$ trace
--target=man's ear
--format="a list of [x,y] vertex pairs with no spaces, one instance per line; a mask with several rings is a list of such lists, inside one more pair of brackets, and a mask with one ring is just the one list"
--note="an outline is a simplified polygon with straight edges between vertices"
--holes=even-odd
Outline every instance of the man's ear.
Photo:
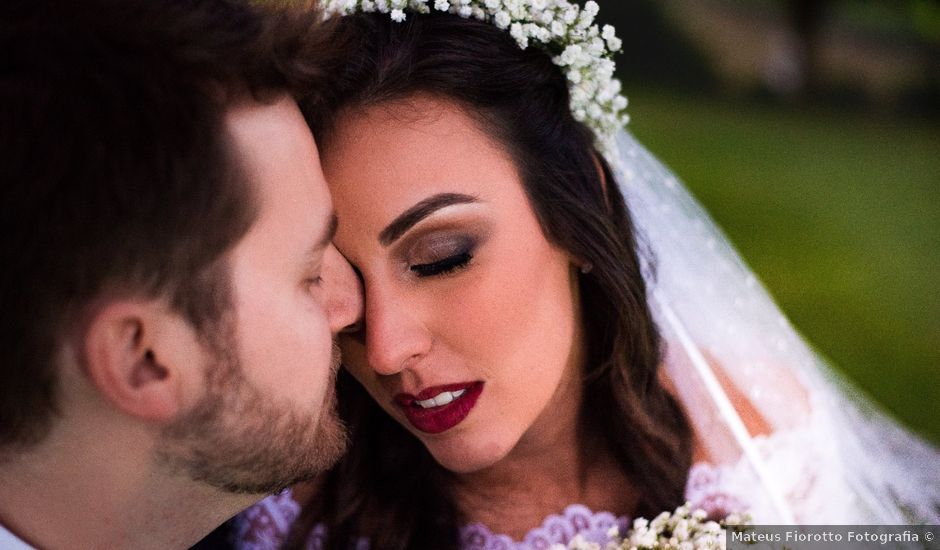
[[198,358],[192,355],[194,338],[188,325],[159,301],[120,300],[107,303],[95,313],[86,329],[82,347],[83,365],[90,380],[103,397],[125,413],[145,420],[159,422],[170,420],[185,407],[184,378]]

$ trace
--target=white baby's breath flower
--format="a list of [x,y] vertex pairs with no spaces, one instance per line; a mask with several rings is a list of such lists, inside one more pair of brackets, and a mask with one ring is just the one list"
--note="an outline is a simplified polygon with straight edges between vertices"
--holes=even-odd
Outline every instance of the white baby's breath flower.
[[619,52],[622,48],[622,39],[615,37],[605,40],[609,50],[613,52]]
[[574,86],[571,91],[571,97],[572,103],[577,104],[582,104],[590,99],[590,95],[588,94],[583,86]]
[[657,541],[656,532],[652,530],[644,529],[635,532],[629,539],[630,544],[637,547],[653,547]]
[[650,527],[653,529],[657,529],[667,524],[671,517],[670,512],[664,511],[654,518],[650,523]]
[[600,6],[593,0],[586,1],[582,10],[577,4],[568,0],[327,0],[327,15],[349,15],[357,11],[389,13],[392,20],[400,23],[408,18],[405,10],[420,14],[429,13],[432,9],[486,22],[508,31],[519,47],[524,49],[537,43],[550,45],[550,51],[562,51],[551,60],[559,66],[569,83],[571,112],[576,119],[585,123],[594,131],[600,149],[610,160],[616,156],[607,154],[616,151],[616,133],[630,118],[623,112],[627,101],[620,93],[621,85],[614,77],[615,67],[610,55],[623,47],[612,26],[604,25],[602,30],[594,22]]
[[523,25],[517,22],[518,23],[513,23],[510,27],[510,35],[514,38],[521,49],[526,49],[528,46],[528,38],[523,26]]
[[540,43],[547,44],[552,41],[552,34],[549,30],[544,27],[539,27],[536,31],[534,36]]
[[594,16],[586,11],[582,11],[579,16],[576,25],[579,30],[585,31],[594,24]]
[[504,0],[504,8],[510,15],[514,19],[521,19],[526,18],[527,12],[525,3],[521,0]]
[[356,6],[356,0],[341,0],[338,2],[334,2],[335,9],[339,10],[343,13],[351,13],[355,10]]
[[677,540],[686,540],[689,536],[689,520],[683,519],[678,522],[673,530],[673,533]]
[[579,11],[577,6],[572,6],[565,10],[563,16],[563,20],[566,24],[570,25],[574,23],[578,19]]
[[561,55],[561,61],[564,65],[571,66],[576,66],[581,60],[583,52],[581,46],[576,44],[568,45]]
[[721,532],[721,526],[717,522],[713,521],[707,521],[702,528],[705,532],[713,534],[717,534]]
[[596,57],[602,56],[605,50],[605,44],[603,40],[596,38],[589,42],[588,48],[588,52],[591,56]]
[[592,78],[589,72],[582,70],[582,79],[583,77],[582,85],[587,93],[589,97],[594,97],[596,94],[599,87],[598,82]]
[[570,541],[568,546],[569,550],[601,550],[599,544],[587,541],[582,534],[578,534]]
[[602,59],[597,63],[596,70],[596,78],[600,80],[611,80],[614,74],[616,67],[613,61]]

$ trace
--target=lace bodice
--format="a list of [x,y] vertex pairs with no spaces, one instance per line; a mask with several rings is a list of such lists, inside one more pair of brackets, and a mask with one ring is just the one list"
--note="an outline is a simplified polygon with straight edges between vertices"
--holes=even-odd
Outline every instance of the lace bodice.
[[[493,533],[484,525],[475,522],[460,529],[461,545],[462,550],[545,550],[555,544],[567,545],[575,535],[581,535],[587,540],[603,544],[609,540],[608,532],[615,524],[623,533],[629,526],[630,518],[617,516],[605,511],[593,511],[581,504],[571,504],[560,513],[548,516],[541,525],[530,530],[522,540],[517,541],[504,534]],[[300,513],[300,507],[288,490],[280,494],[266,498],[244,512],[236,520],[236,548],[243,550],[268,550],[278,548],[288,533],[289,527]],[[686,490],[686,499],[715,517],[747,509],[748,505],[743,497],[726,490],[728,470],[700,462],[691,468]],[[310,535],[307,546],[308,550],[320,550],[325,532],[319,525]],[[368,542],[364,540],[357,545],[357,550],[368,549]]]

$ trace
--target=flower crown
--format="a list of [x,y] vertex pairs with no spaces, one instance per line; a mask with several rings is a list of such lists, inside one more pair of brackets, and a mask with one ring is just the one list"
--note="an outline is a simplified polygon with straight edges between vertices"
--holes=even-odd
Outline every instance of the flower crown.
[[566,74],[570,92],[570,108],[573,116],[593,129],[599,147],[607,159],[616,159],[616,133],[630,120],[626,112],[627,100],[621,93],[621,82],[614,77],[615,65],[611,56],[621,50],[622,44],[611,25],[604,25],[602,29],[593,22],[600,8],[595,1],[589,0],[582,8],[566,0],[328,0],[325,5],[325,16],[354,14],[358,11],[388,13],[393,21],[402,22],[407,18],[406,10],[421,14],[427,14],[434,10],[491,23],[501,29],[507,30],[523,50],[532,43],[541,44],[553,56],[552,61]]

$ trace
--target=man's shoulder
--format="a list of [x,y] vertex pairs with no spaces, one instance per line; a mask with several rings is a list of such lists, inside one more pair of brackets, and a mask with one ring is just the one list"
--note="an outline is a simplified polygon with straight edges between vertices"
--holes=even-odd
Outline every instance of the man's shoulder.
[[[191,550],[229,550],[235,548],[233,541],[233,521],[229,520],[218,527],[204,538],[189,549]],[[0,550],[5,550],[1,545]]]

